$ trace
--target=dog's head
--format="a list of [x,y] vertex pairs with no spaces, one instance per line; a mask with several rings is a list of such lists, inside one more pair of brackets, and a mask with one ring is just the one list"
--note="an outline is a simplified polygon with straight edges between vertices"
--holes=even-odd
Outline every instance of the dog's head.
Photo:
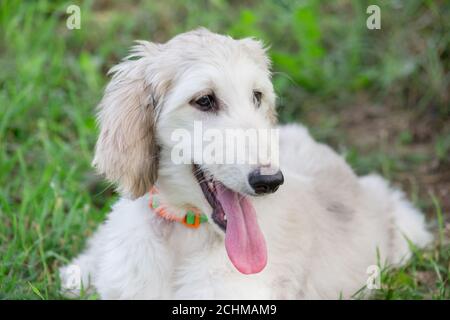
[[[230,151],[228,143],[230,136],[243,134],[248,138],[249,130],[270,130],[276,121],[275,96],[270,79],[269,60],[261,43],[252,39],[235,40],[229,37],[212,33],[205,29],[200,29],[177,36],[165,44],[141,42],[133,48],[131,55],[111,70],[113,77],[99,106],[100,135],[97,144],[94,163],[98,170],[117,185],[122,194],[134,198],[145,195],[156,182],[173,207],[196,206],[209,215],[211,223],[218,232],[226,231],[225,239],[228,255],[236,267],[243,273],[256,273],[266,265],[266,253],[265,242],[259,229],[254,210],[249,197],[274,192],[283,181],[283,176],[279,170],[264,172],[266,168],[274,166],[271,159],[248,145],[240,150],[246,154],[244,161],[239,161],[239,155],[228,158]],[[208,140],[215,143],[213,160],[205,159]],[[250,140],[254,135],[250,131]]]

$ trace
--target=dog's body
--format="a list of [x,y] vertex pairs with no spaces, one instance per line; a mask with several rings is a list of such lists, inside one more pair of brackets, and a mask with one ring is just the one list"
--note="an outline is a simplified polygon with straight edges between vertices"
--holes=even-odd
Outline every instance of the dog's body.
[[[267,245],[267,266],[255,274],[246,275],[239,272],[239,263],[231,263],[227,256],[233,257],[230,249],[225,250],[223,232],[213,222],[200,225],[198,229],[188,228],[181,224],[165,220],[150,209],[148,190],[155,183],[168,206],[176,212],[187,204],[194,205],[206,213],[211,211],[192,172],[192,167],[187,165],[173,165],[170,161],[169,127],[188,126],[179,119],[193,120],[201,114],[184,107],[175,113],[164,112],[170,107],[163,106],[155,126],[159,149],[157,175],[148,174],[143,181],[131,178],[137,171],[126,171],[137,159],[146,162],[138,152],[144,148],[137,141],[127,145],[133,150],[123,151],[117,128],[112,129],[104,123],[115,122],[120,126],[120,109],[106,97],[101,106],[100,121],[102,128],[96,155],[96,166],[113,181],[117,182],[125,196],[115,205],[107,220],[89,242],[87,250],[61,271],[63,285],[67,283],[73,266],[80,267],[83,286],[95,290],[105,299],[155,299],[159,298],[204,299],[305,299],[350,297],[367,283],[369,267],[386,261],[396,265],[409,257],[408,239],[421,248],[430,242],[431,236],[426,230],[423,216],[408,203],[401,192],[390,188],[383,179],[375,175],[358,178],[340,156],[327,147],[314,141],[303,126],[294,125],[280,126],[280,167],[284,172],[285,184],[274,194],[249,198],[257,214],[259,225]],[[242,194],[252,194],[245,183],[238,185],[240,175],[233,175],[224,167],[211,167],[205,168],[225,186]],[[201,30],[180,36],[190,44],[200,39],[202,44],[215,45],[216,40],[222,45],[233,47],[236,41]],[[107,88],[107,93],[119,91],[126,81],[122,77],[124,72],[134,86],[139,77],[127,60],[118,67],[119,78]],[[274,113],[270,109],[274,99],[272,89],[263,90],[266,117],[259,118],[254,110],[255,127],[269,127]],[[181,95],[174,89],[162,98],[165,105],[176,105],[174,98]],[[119,146],[107,148],[103,146],[112,135]],[[261,50],[253,48],[252,59],[265,59]],[[81,288],[79,283],[73,288],[65,287],[66,293],[77,294]],[[218,112],[204,121],[225,121]],[[139,101],[148,99],[135,96],[124,98]],[[233,101],[227,100],[227,109],[232,110]],[[110,173],[109,164],[114,163],[116,171]],[[118,116],[113,120],[104,119],[112,114]],[[245,50],[255,45],[246,41]],[[264,72],[267,62],[260,60]],[[102,157],[109,150],[114,154]],[[144,147],[154,151],[154,145]],[[121,163],[128,155],[129,162]],[[137,167],[150,168],[152,164]],[[258,88],[268,85],[264,81]],[[172,88],[180,83],[165,86]],[[218,87],[214,94],[220,95]],[[141,70],[148,73],[148,67]],[[235,89],[235,97],[240,93]]]

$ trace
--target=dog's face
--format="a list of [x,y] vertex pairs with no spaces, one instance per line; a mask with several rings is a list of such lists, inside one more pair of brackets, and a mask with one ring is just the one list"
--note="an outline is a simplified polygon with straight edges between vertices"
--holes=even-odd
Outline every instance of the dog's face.
[[[270,79],[269,61],[260,42],[250,39],[236,40],[201,29],[180,35],[165,44],[140,43],[129,58],[112,69],[114,75],[100,104],[99,121],[101,131],[97,145],[94,163],[100,171],[117,184],[122,193],[134,197],[143,196],[156,182],[172,205],[181,207],[191,205],[198,207],[209,216],[211,224],[220,233],[226,232],[225,238],[228,255],[238,270],[244,273],[257,273],[266,265],[266,252],[264,239],[258,227],[254,210],[248,197],[273,192],[284,182],[280,170],[263,175],[263,169],[272,166],[271,159],[246,146],[245,159],[254,161],[237,161],[223,161],[230,152],[226,143],[227,135],[234,131],[239,134],[248,129],[270,129],[275,121],[275,97]],[[207,133],[217,134],[222,137],[223,156],[221,161],[205,159]],[[180,149],[183,154],[183,162],[176,162],[174,157]],[[187,134],[191,139],[174,139],[178,133]]]

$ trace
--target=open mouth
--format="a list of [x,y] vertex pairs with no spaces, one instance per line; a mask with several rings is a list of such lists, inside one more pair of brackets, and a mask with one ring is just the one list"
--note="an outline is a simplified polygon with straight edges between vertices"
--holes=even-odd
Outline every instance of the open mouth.
[[203,171],[199,167],[195,165],[194,168],[194,174],[200,186],[205,197],[210,205],[213,209],[212,216],[213,221],[225,232],[227,227],[227,218],[225,213],[221,205],[216,196],[217,192],[217,185],[220,183],[216,181],[211,177],[207,177]]
[[199,184],[206,199],[212,208],[212,219],[225,233],[225,247],[229,258],[238,271],[245,274],[251,274],[260,272],[266,266],[267,260],[267,250],[264,237],[259,227],[255,210],[250,199],[246,196],[227,188],[226,186],[205,173],[200,167],[194,165],[194,174]]

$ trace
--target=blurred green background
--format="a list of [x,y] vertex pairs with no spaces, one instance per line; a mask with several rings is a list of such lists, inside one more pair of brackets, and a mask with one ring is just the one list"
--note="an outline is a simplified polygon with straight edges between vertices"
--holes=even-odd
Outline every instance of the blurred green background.
[[[201,1],[25,1],[3,0],[0,4],[0,298],[60,299],[56,269],[81,250],[87,237],[93,232],[117,197],[112,188],[95,175],[90,165],[97,133],[94,109],[107,82],[106,71],[125,55],[135,39],[165,42],[176,34],[201,26],[236,37],[254,36],[269,44],[273,67],[273,79],[278,97],[280,121],[305,123],[317,139],[330,144],[344,156],[359,174],[377,171],[406,190],[411,200],[425,212],[436,235],[435,247],[425,251],[414,250],[414,260],[399,270],[383,270],[382,287],[374,297],[392,299],[449,298],[450,170],[450,6],[448,1],[350,1],[287,0]],[[376,3],[381,9],[381,30],[370,30],[366,27],[367,7]],[[81,30],[70,30],[66,27],[67,9],[72,3],[81,7]]]

